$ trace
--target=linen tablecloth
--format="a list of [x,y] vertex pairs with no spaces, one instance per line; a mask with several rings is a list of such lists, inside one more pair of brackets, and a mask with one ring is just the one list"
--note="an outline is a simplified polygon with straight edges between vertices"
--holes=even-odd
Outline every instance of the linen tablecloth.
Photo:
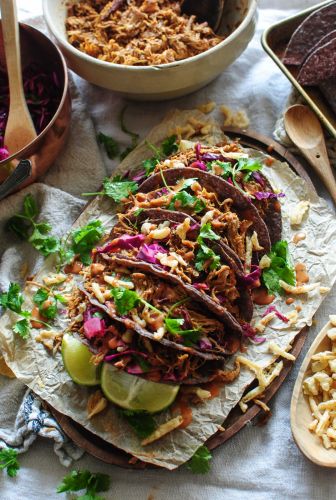
[[[154,470],[144,471],[123,470],[103,463],[86,455],[73,466],[106,473],[111,476],[111,489],[104,497],[113,500],[140,500],[201,499],[208,498],[212,500],[249,498],[256,500],[283,498],[314,499],[335,498],[334,472],[315,466],[303,457],[294,443],[290,432],[289,409],[291,395],[296,374],[302,359],[301,355],[287,380],[271,403],[272,417],[266,426],[258,427],[251,424],[213,453],[211,472],[204,476],[195,475],[183,468],[174,472]],[[73,130],[69,145],[53,167],[41,182],[2,202],[0,208],[0,286],[5,287],[11,279],[16,279],[23,263],[27,261],[32,271],[38,264],[37,256],[29,251],[28,245],[3,236],[3,222],[20,207],[24,195],[31,191],[37,198],[42,210],[41,218],[50,220],[59,234],[69,227],[85,203],[79,195],[85,191],[96,191],[105,175],[112,173],[115,163],[99,153],[95,140],[96,131],[102,131],[128,146],[128,139],[120,130],[117,117],[125,103],[123,99],[115,94],[93,86],[74,76],[72,91],[74,102]],[[272,23],[298,10],[319,3],[312,0],[262,0],[260,4],[258,29],[246,52],[212,84],[192,95],[172,101],[160,103],[129,103],[126,120],[129,127],[144,136],[150,128],[158,123],[171,108],[191,108],[210,100],[227,105],[234,109],[244,109],[250,118],[252,128],[270,137],[291,91],[291,85],[261,48],[260,37],[263,30]],[[25,454],[19,456],[21,468],[16,479],[8,478],[5,473],[0,473],[0,500],[28,499],[59,499],[63,496],[56,494],[56,487],[68,470],[63,467],[54,453],[52,441],[39,437]],[[330,314],[336,312],[334,288],[316,315],[316,322],[310,329],[305,351]],[[18,0],[21,19],[42,14],[40,0]],[[15,381],[7,382],[7,394],[13,391],[20,400]],[[316,180],[318,193],[328,199],[326,192]],[[8,421],[14,418],[8,414]]]

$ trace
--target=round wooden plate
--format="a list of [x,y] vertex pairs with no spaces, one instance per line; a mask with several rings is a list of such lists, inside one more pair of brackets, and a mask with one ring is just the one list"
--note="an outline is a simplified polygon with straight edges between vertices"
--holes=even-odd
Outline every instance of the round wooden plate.
[[[95,457],[107,463],[127,468],[140,469],[158,467],[139,461],[134,461],[132,456],[105,441],[68,417],[49,407],[65,434],[84,450]],[[278,160],[287,162],[292,169],[308,183],[311,189],[315,191],[314,186],[303,166],[289,151],[278,143],[268,138],[249,130],[245,131],[230,128],[225,130],[225,134],[234,139],[238,137],[242,145],[260,150],[268,153]],[[264,411],[254,403],[243,415],[238,406],[232,409],[224,424],[225,431],[218,431],[205,443],[211,451],[224,443],[233,436],[249,422]],[[263,402],[267,403],[278,390],[288,375],[293,365],[292,361],[284,360],[284,367],[280,374],[264,392]],[[308,329],[304,328],[294,339],[291,352],[296,358],[299,354],[307,337]],[[247,390],[251,389],[252,385]]]

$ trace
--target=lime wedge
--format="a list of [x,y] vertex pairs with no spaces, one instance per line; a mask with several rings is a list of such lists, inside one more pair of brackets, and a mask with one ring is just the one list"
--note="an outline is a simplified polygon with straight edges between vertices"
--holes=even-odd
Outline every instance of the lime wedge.
[[158,412],[169,406],[175,399],[179,390],[179,385],[171,385],[149,381],[123,371],[119,370],[109,363],[104,363],[102,368],[101,377],[101,387],[106,397],[112,402],[125,409],[136,411],[146,411],[152,413]]
[[62,354],[64,365],[69,375],[76,384],[91,386],[99,384],[100,380],[99,379],[98,367],[90,362],[92,355],[88,348],[77,339],[71,335],[65,334],[62,341]]

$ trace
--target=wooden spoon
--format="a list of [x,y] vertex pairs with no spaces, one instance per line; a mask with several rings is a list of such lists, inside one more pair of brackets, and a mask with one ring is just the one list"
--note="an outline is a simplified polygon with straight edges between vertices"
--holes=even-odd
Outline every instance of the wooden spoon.
[[292,434],[297,445],[304,455],[313,462],[322,466],[336,468],[336,449],[332,448],[326,449],[323,445],[320,439],[316,434],[309,431],[308,426],[313,419],[307,397],[303,393],[302,388],[303,380],[310,375],[310,366],[311,358],[315,353],[323,351],[330,350],[331,341],[327,336],[328,329],[332,328],[332,324],[328,322],[315,339],[305,357],[296,380],[293,392],[291,403],[290,413]]
[[183,13],[190,15],[195,15],[198,21],[202,22],[206,21],[215,33],[218,29],[222,18],[224,6],[224,0],[183,0],[181,7]]
[[325,184],[335,204],[336,202],[336,182],[330,165],[323,132],[320,122],[312,110],[308,106],[297,104],[288,108],[285,113],[284,120],[286,132],[292,141],[300,150],[318,175]]
[[21,61],[20,53],[19,32],[15,0],[1,0],[2,31],[3,35],[7,69],[9,84],[10,102],[8,118],[4,138],[4,144],[8,149],[10,154],[15,154],[26,146],[37,137],[36,131],[26,103],[23,87]]

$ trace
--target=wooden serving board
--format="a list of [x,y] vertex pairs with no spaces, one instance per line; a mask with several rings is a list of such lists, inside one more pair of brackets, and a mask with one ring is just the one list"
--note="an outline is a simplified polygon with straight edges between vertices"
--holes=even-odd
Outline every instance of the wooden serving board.
[[[159,468],[141,461],[131,462],[132,456],[108,443],[68,417],[49,407],[65,434],[76,444],[93,456],[107,463],[133,469]],[[227,128],[223,131],[232,139],[239,138],[242,145],[263,151],[271,155],[278,160],[287,162],[292,169],[309,184],[310,188],[315,191],[314,186],[303,166],[288,150],[275,141],[249,130],[245,131],[237,129]],[[260,406],[252,404],[244,415],[238,406],[233,408],[224,423],[225,431],[219,431],[210,438],[206,443],[210,450],[217,448],[232,437],[255,417],[265,415]],[[284,367],[279,375],[264,392],[263,402],[268,403],[278,390],[291,370],[293,362],[283,359]],[[308,328],[304,328],[294,339],[291,352],[296,358],[299,354],[306,340]],[[246,391],[250,390],[257,382],[253,382]]]

